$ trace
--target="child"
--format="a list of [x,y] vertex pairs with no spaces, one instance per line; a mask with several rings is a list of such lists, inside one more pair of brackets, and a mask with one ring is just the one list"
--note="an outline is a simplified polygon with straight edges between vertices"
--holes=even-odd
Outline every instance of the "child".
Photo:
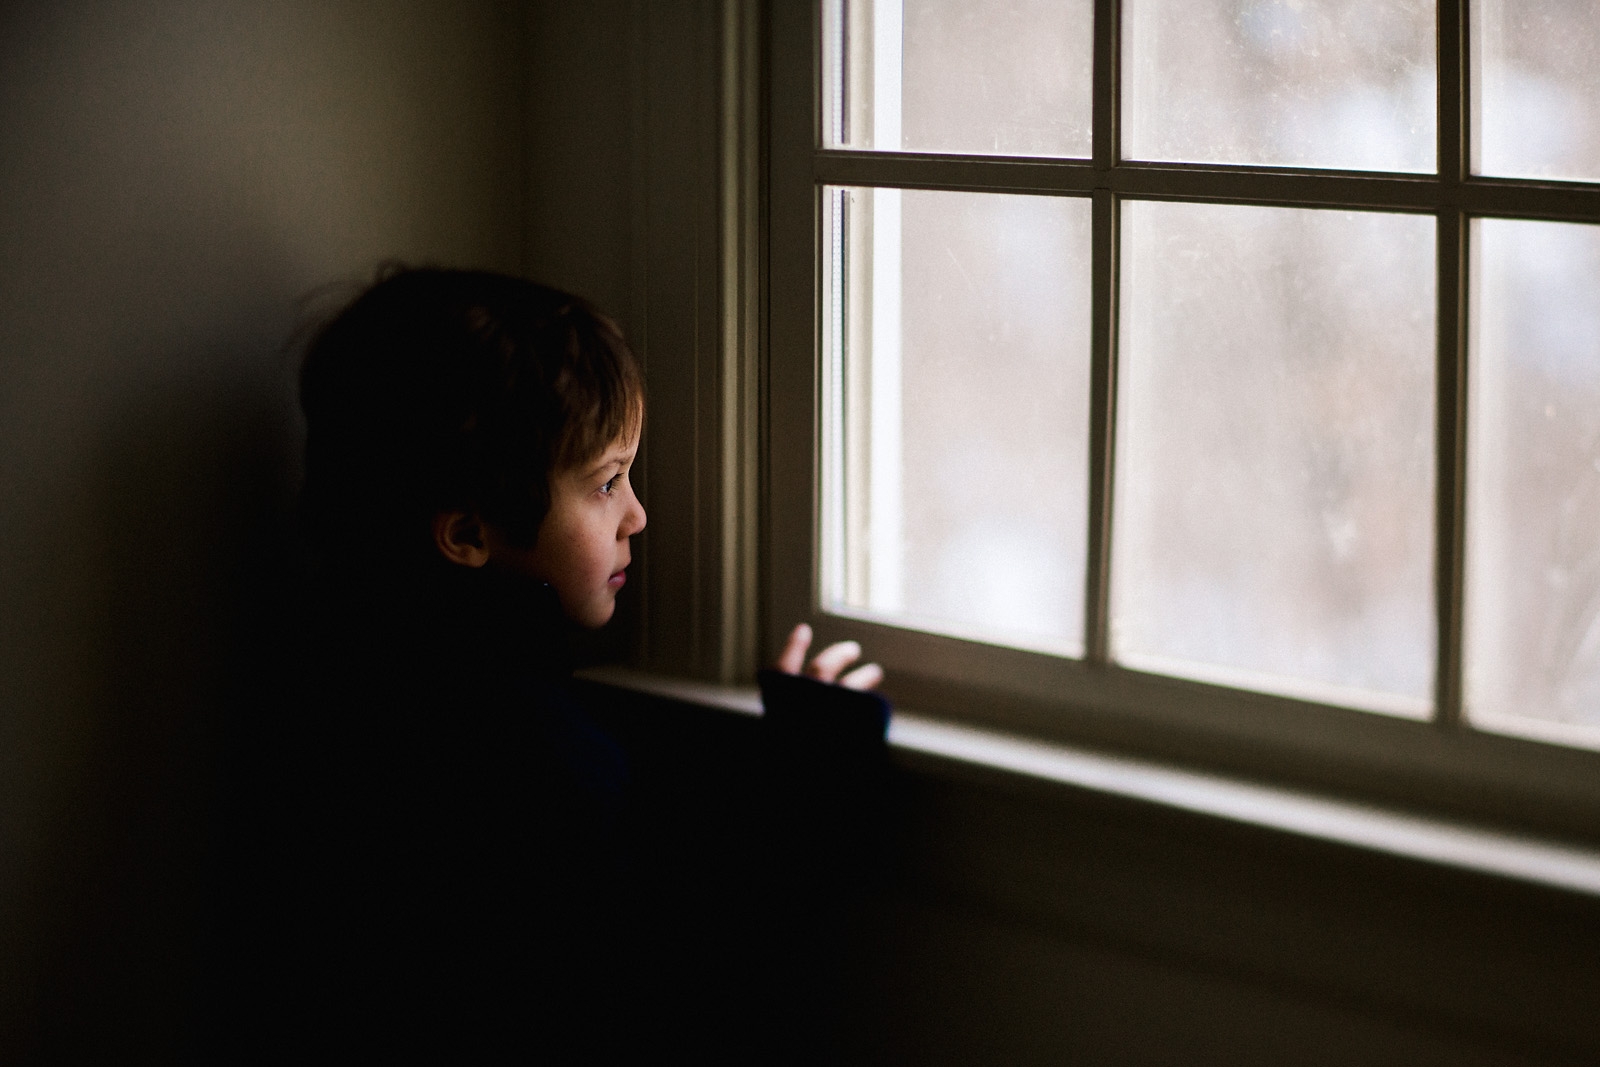
[[[579,298],[512,277],[471,271],[390,271],[314,336],[302,370],[301,399],[307,422],[304,513],[315,562],[300,680],[285,725],[297,768],[285,872],[293,994],[282,1002],[288,1041],[327,1032],[368,1056],[381,1041],[408,1052],[443,1038],[455,1057],[510,1053],[594,1061],[628,1056],[684,1023],[696,982],[725,992],[727,967],[750,978],[751,950],[716,944],[719,928],[761,942],[761,898],[713,918],[660,875],[662,817],[642,795],[628,757],[571,694],[565,640],[573,627],[599,627],[610,619],[646,515],[628,480],[645,418],[642,376],[616,325]],[[882,674],[872,665],[843,674],[860,650],[848,642],[818,654],[807,672],[817,681],[868,689]],[[725,801],[773,814],[769,781],[785,781],[791,799],[817,811],[799,777],[755,769]],[[735,857],[729,877],[760,885],[762,872],[739,870],[754,831],[744,826],[739,843],[713,842],[706,855]],[[811,633],[796,626],[779,666],[799,674]],[[836,739],[857,754],[881,751],[881,719],[874,737]],[[828,713],[807,738],[828,748]],[[756,746],[733,762],[756,763],[774,746]],[[827,704],[835,686],[799,699]],[[756,849],[747,866],[773,867]],[[807,721],[804,707],[775,721]]]
[[[400,582],[445,563],[515,574],[551,586],[567,620],[592,629],[608,622],[630,558],[628,541],[647,521],[628,479],[644,421],[643,378],[616,325],[580,298],[508,276],[466,271],[410,270],[391,273],[354,302],[313,340],[304,366],[301,392],[308,425],[305,508],[312,527],[325,550],[334,542],[362,544],[361,558],[340,560],[340,569],[380,568]],[[831,682],[860,652],[843,642],[817,658],[812,673]],[[802,624],[791,635],[781,661],[797,674],[811,635]],[[871,665],[840,680],[853,688],[870,688],[882,675]]]

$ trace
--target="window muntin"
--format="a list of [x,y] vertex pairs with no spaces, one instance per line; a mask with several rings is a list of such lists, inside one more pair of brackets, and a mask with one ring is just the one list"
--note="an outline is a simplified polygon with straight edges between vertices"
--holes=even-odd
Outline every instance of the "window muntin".
[[1435,11],[1429,0],[1124,0],[1123,10],[1123,157],[1131,159],[1272,166],[1427,172],[1434,169],[1436,116]]
[[1432,698],[1433,453],[1435,224],[1432,216],[1233,205],[1132,201],[1123,204],[1117,449],[1110,642],[1114,661],[1149,670],[1368,709],[1425,718]]
[[[1494,778],[1513,763],[1527,788],[1566,790],[1565,797],[1594,794],[1591,754],[1543,749],[1538,757],[1459,726],[1544,736],[1600,749],[1600,735],[1579,729],[1542,730],[1534,717],[1500,717],[1464,701],[1462,618],[1477,579],[1462,548],[1477,475],[1466,477],[1469,389],[1467,323],[1475,292],[1478,220],[1524,218],[1600,223],[1600,186],[1474,177],[1466,162],[1476,156],[1474,136],[1480,85],[1467,75],[1479,42],[1467,32],[1473,0],[1456,0],[1438,7],[1436,174],[1397,171],[1359,174],[1134,160],[1116,134],[1127,103],[1116,61],[1127,67],[1129,41],[1118,42],[1123,4],[1102,0],[1095,4],[1094,158],[1037,160],[836,152],[813,141],[806,180],[824,185],[940,189],[1092,198],[1089,460],[1083,658],[1046,657],[924,636],[896,627],[856,623],[849,611],[833,615],[832,631],[870,642],[926,709],[938,710],[945,691],[989,694],[980,701],[953,695],[947,711],[1008,722],[1020,714],[1032,728],[1074,737],[1083,720],[1060,712],[1073,707],[1129,717],[1117,736],[1145,737],[1140,721],[1158,719],[1192,739],[1245,751],[1261,741],[1264,751],[1339,754],[1383,778],[1382,767],[1427,766],[1457,782]],[[1433,415],[1427,446],[1432,453],[1431,623],[1431,730],[1313,704],[1360,705],[1336,694],[1301,691],[1301,700],[1257,695],[1274,689],[1239,677],[1195,688],[1117,662],[1112,637],[1113,564],[1123,532],[1113,518],[1122,453],[1118,364],[1126,338],[1120,337],[1124,215],[1146,201],[1296,207],[1397,214],[1435,219],[1434,305],[1416,309],[1435,322]],[[784,551],[781,575],[798,574],[802,555]],[[1408,771],[1388,775],[1402,793]],[[792,602],[776,598],[774,620]],[[818,544],[805,542],[815,567]],[[780,419],[799,413],[779,404]],[[1201,720],[1219,723],[1214,737]]]
[[1068,655],[1082,655],[1087,483],[1090,206],[1086,198],[832,187],[824,192],[825,367],[829,386],[825,393],[824,602],[828,609],[859,613],[903,626]]

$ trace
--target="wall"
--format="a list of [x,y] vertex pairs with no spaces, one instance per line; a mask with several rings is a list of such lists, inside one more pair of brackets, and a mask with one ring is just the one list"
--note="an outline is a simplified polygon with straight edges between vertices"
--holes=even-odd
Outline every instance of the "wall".
[[297,474],[291,334],[327,283],[362,280],[386,257],[518,270],[524,258],[526,13],[521,4],[446,0],[146,0],[140,3],[74,1],[0,6],[0,931],[0,1061],[27,1049],[52,1058],[117,1049],[117,1059],[167,1055],[185,1031],[207,879],[208,822],[228,692],[248,683],[237,668]]
[[536,279],[582,294],[621,320],[632,338],[644,328],[635,255],[644,238],[636,191],[644,180],[645,162],[634,149],[638,106],[639,58],[646,46],[634,29],[634,0],[589,0],[582,4],[535,0],[530,4],[529,65],[531,84],[527,108],[529,136],[529,195],[527,199],[528,270]]
[[850,978],[848,1049],[854,1062],[922,1064],[1308,1065],[1573,1065],[1599,1062],[1600,900],[1064,787],[915,757],[903,760],[894,780],[888,876],[868,898],[858,938],[861,966]]

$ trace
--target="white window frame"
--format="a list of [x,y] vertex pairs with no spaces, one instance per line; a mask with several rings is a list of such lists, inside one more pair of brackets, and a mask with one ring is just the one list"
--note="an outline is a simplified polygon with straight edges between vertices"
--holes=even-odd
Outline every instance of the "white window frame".
[[[1120,2],[1096,0],[1094,22],[1093,158],[1052,160],[824,149],[820,135],[822,3],[809,3],[771,3],[765,12],[765,228],[760,531],[762,644],[770,657],[795,618],[811,619],[821,640],[856,639],[889,671],[891,695],[916,711],[1028,737],[1103,748],[1590,841],[1600,840],[1600,752],[1473,729],[1461,713],[1466,348],[1466,264],[1470,219],[1482,216],[1600,223],[1600,184],[1475,178],[1468,163],[1468,0],[1441,0],[1438,15],[1438,173],[1422,175],[1132,162],[1117,159]],[[1125,199],[1376,209],[1431,214],[1437,223],[1436,569],[1437,673],[1431,721],[1415,721],[1136,671],[1110,662],[1107,645],[1111,492],[1114,455],[1118,211]],[[819,596],[821,477],[821,194],[827,184],[1084,196],[1093,202],[1093,279],[1089,538],[1084,659],[1076,661],[904,629],[826,611]]]

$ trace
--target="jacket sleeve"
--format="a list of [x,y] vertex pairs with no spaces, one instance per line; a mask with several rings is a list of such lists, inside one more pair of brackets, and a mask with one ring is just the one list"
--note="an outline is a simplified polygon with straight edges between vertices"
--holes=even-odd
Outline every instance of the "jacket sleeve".
[[827,1062],[835,1042],[849,970],[860,961],[863,926],[884,866],[887,704],[879,698],[804,678],[762,675],[767,712],[759,719],[591,689],[585,694],[627,751],[633,773],[629,810],[634,864],[631,951],[638,994],[628,1014],[658,1048],[691,1048],[738,1062]]

